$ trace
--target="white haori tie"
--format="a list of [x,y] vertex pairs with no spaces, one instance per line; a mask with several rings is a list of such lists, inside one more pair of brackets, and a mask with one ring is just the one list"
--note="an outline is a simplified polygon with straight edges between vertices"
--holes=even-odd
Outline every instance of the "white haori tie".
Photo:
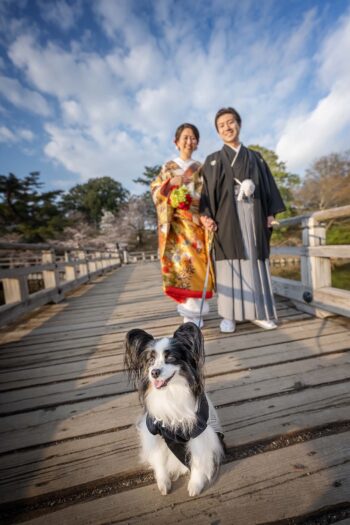
[[255,190],[255,186],[254,182],[250,179],[246,179],[242,182],[235,178],[234,180],[240,185],[240,189],[237,197],[237,201],[242,201],[244,197],[248,198],[252,196]]

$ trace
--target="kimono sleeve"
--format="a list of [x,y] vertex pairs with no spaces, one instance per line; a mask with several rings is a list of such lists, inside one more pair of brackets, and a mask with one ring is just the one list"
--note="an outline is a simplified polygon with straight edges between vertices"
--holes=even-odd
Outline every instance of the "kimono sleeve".
[[212,186],[211,181],[212,176],[209,169],[208,161],[206,160],[201,169],[201,174],[203,183],[202,188],[200,199],[199,207],[199,211],[200,215],[209,217],[214,219],[215,214],[215,210],[213,210],[213,190]]
[[268,190],[267,193],[267,213],[269,216],[273,216],[284,211],[286,209],[279,190],[275,180],[268,165],[265,160],[261,157],[263,161],[264,169],[266,180],[266,185]]
[[158,222],[160,225],[162,224],[171,222],[173,215],[173,209],[169,203],[169,198],[170,194],[174,187],[172,186],[171,181],[173,175],[166,165],[164,165],[159,175],[151,182],[150,187],[153,201],[155,205],[157,213],[158,218]]

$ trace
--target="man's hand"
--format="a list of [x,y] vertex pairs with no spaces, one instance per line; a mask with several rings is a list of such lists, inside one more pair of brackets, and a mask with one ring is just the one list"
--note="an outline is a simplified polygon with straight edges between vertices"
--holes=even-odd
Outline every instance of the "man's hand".
[[268,216],[267,219],[267,226],[268,228],[272,228],[273,227],[273,223],[276,222],[274,216]]
[[209,217],[205,216],[201,216],[200,219],[201,223],[203,224],[204,228],[211,232],[213,232],[217,230],[217,225],[213,219]]

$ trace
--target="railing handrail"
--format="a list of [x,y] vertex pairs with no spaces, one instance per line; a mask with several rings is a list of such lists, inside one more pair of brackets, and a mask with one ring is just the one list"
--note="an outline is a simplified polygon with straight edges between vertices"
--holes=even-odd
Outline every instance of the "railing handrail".
[[350,216],[350,205],[345,206],[316,211],[306,214],[287,218],[279,220],[280,226],[290,226],[298,224],[302,222],[311,218],[316,222],[319,222],[325,220],[337,218],[342,218]]
[[48,243],[30,243],[4,242],[0,242],[0,250],[26,250],[39,251],[48,250],[64,252],[78,251],[93,252],[112,252],[119,251],[118,248],[104,247],[82,246],[74,247],[62,244],[56,245]]

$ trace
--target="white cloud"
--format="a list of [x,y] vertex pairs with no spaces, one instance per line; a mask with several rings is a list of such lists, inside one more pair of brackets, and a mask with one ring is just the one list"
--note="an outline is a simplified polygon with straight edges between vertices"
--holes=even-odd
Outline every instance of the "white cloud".
[[[84,179],[101,175],[112,175],[130,188],[132,179],[140,175],[145,165],[159,164],[175,153],[172,141],[173,132],[180,122],[191,121],[199,127],[202,138],[197,158],[221,146],[213,125],[214,114],[219,107],[230,105],[237,107],[243,118],[242,138],[245,143],[257,143],[274,149],[278,143],[278,154],[292,166],[304,166],[321,147],[334,144],[347,125],[347,112],[341,110],[347,100],[348,77],[342,73],[350,48],[343,25],[326,39],[319,55],[315,58],[306,52],[318,26],[320,13],[314,8],[282,27],[273,25],[273,2],[265,2],[257,8],[255,1],[240,1],[194,2],[186,11],[170,0],[147,3],[129,0],[97,0],[91,3],[95,19],[104,32],[104,46],[98,46],[100,35],[94,34],[90,26],[81,28],[80,38],[74,32],[74,40],[69,39],[69,30],[80,15],[83,3],[72,4],[66,0],[58,0],[48,4],[40,1],[41,13],[47,22],[57,24],[66,32],[64,42],[58,38],[45,40],[44,32],[21,29],[9,46],[8,56],[27,83],[26,89],[16,80],[4,77],[2,93],[16,106],[30,108],[42,116],[48,139],[45,149],[48,158]],[[309,94],[299,89],[307,81],[311,85],[315,95],[322,88],[323,100],[315,99],[311,110]],[[331,120],[321,138],[315,135],[315,129],[322,129],[326,115]],[[317,86],[312,80],[316,65],[318,69]],[[57,112],[49,114],[48,99]]]
[[130,0],[100,0],[93,3],[93,7],[98,17],[103,28],[111,39],[117,39],[121,41],[127,46],[131,47],[142,44],[149,38],[149,31],[147,26],[143,21],[140,10],[145,12],[141,13],[145,16],[147,7],[137,2],[130,2]]
[[69,100],[63,101],[61,105],[62,110],[64,118],[68,123],[72,123],[72,124],[81,122],[83,119],[83,111],[81,106],[77,101],[70,99]]
[[35,136],[33,132],[31,130],[25,129],[24,130],[23,128],[18,130],[18,134],[20,138],[26,141],[31,142],[34,140]]
[[29,130],[24,128],[16,130],[12,130],[5,126],[0,126],[0,142],[7,143],[16,143],[22,141],[22,140],[31,142],[34,138],[34,134]]
[[79,111],[85,127],[91,123],[102,122],[107,126],[111,126],[114,122],[124,120],[128,107],[127,98],[123,92],[123,86],[105,58],[99,56],[95,53],[82,53],[78,51],[67,51],[56,45],[50,43],[45,47],[40,47],[30,35],[24,35],[16,39],[10,48],[9,54],[14,63],[26,73],[28,79],[39,90],[56,97],[61,104],[65,115],[70,118]]
[[348,147],[348,139],[350,128],[350,71],[348,60],[350,53],[350,14],[343,17],[337,29],[327,37],[317,58],[319,66],[318,76],[326,92],[311,110],[291,116],[287,122],[276,147],[277,154],[287,163],[289,169],[299,171],[308,167],[312,161],[319,157]]
[[50,137],[45,149],[46,156],[63,165],[67,170],[80,175],[80,179],[84,181],[92,177],[105,176],[113,177],[128,187],[132,186],[131,180],[142,174],[145,165],[153,165],[157,154],[156,144],[149,141],[139,141],[130,137],[126,132],[121,132],[99,133],[95,129],[95,135],[84,134],[74,128],[60,128],[48,123],[46,130]]
[[64,32],[72,28],[76,23],[78,19],[81,14],[82,10],[81,2],[76,0],[74,4],[70,5],[64,0],[59,0],[47,2],[44,0],[39,0],[38,4],[41,11],[41,15],[45,21],[49,22],[56,26],[60,27]]
[[[203,148],[219,147],[212,122],[216,110],[223,105],[238,104],[238,109],[244,113],[244,128],[246,135],[254,137],[255,129],[260,129],[283,104],[286,96],[292,92],[307,68],[307,61],[298,57],[298,51],[307,37],[312,17],[305,17],[307,21],[298,29],[298,35],[283,36],[285,50],[281,56],[280,47],[273,48],[270,40],[266,37],[257,43],[251,27],[244,49],[244,59],[236,42],[229,34],[227,17],[217,18],[207,46],[200,45],[190,19],[179,12],[159,27],[161,46],[150,32],[142,18],[135,15],[132,2],[101,0],[94,5],[103,26],[109,35],[115,39],[113,46],[105,55],[84,52],[79,46],[72,46],[69,51],[52,43],[40,46],[35,39],[27,34],[19,36],[10,47],[9,54],[15,65],[24,71],[30,83],[39,90],[55,97],[59,102],[63,123],[62,128],[57,121],[46,128],[52,138],[45,149],[46,154],[74,172],[90,176],[90,168],[99,172],[101,164],[107,169],[106,161],[111,158],[111,171],[119,159],[129,175],[126,183],[130,182],[135,153],[130,153],[129,163],[126,156],[127,149],[110,140],[111,134],[127,133],[127,143],[140,150],[139,141],[148,137],[157,147],[150,156],[150,151],[142,151],[143,158],[147,157],[151,163],[161,163],[172,150],[172,134],[179,123],[190,120],[200,127]],[[118,36],[122,38],[122,43],[118,42]]]
[[17,79],[15,79],[0,75],[0,94],[14,105],[16,106],[38,114],[43,116],[47,116],[51,113],[49,105],[44,97],[39,93],[30,89],[28,89],[22,86]]
[[0,142],[7,143],[16,142],[16,137],[10,129],[4,126],[0,126]]

